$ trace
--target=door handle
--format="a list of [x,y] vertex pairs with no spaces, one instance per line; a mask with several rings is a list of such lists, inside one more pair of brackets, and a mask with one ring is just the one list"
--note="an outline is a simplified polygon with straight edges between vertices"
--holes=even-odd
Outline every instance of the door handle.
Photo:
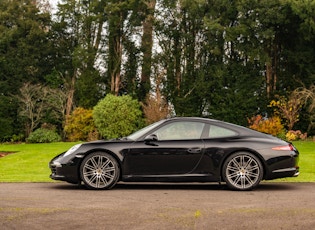
[[192,148],[188,149],[188,153],[193,153],[191,154],[200,153],[201,152],[201,148],[195,147],[197,148]]

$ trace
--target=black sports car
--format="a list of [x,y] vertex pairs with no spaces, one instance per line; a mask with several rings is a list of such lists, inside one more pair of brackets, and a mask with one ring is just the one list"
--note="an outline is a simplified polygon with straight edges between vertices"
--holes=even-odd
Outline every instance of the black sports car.
[[90,142],[76,145],[67,151],[57,156],[49,162],[51,173],[50,177],[55,180],[59,180],[81,184],[81,180],[89,189],[111,189],[118,181],[131,182],[225,182],[228,187],[235,190],[249,190],[254,188],[263,180],[297,176],[299,172],[298,162],[299,152],[293,145],[270,135],[265,134],[243,127],[220,121],[202,118],[186,118],[182,117],[162,120],[144,128],[124,138],[112,140]]

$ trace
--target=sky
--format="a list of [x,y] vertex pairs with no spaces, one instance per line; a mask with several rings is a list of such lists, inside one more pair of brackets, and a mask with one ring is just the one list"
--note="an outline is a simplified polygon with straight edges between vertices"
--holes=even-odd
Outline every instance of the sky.
[[52,8],[56,9],[57,5],[57,4],[59,0],[49,0],[50,4],[51,4]]
[[60,0],[49,0],[49,2],[52,8],[52,12],[55,13],[57,9],[57,5]]

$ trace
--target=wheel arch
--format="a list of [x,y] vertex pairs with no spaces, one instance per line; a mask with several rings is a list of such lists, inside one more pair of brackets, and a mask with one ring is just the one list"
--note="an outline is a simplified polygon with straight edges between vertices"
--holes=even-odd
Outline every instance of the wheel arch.
[[120,181],[122,176],[122,162],[120,158],[120,157],[116,156],[118,155],[114,153],[108,149],[100,148],[95,148],[97,149],[92,149],[86,152],[80,161],[80,162],[77,168],[77,171],[79,179],[82,181],[81,175],[80,171],[81,165],[84,159],[90,155],[97,152],[101,152],[106,153],[112,156],[117,162],[119,166],[119,177],[118,181]]
[[250,149],[238,149],[234,151],[233,151],[228,154],[225,155],[222,160],[220,166],[220,175],[221,181],[223,178],[223,166],[227,160],[229,156],[236,153],[243,152],[252,154],[259,159],[260,162],[263,168],[263,179],[264,179],[267,173],[267,167],[266,163],[264,159],[257,151]]

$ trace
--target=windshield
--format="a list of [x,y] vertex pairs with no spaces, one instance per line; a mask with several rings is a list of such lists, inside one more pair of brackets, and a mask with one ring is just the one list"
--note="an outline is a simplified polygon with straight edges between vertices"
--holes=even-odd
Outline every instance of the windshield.
[[151,130],[152,130],[165,121],[166,120],[163,120],[159,121],[148,126],[128,136],[127,138],[131,140],[136,140],[141,137],[145,134],[149,132]]

